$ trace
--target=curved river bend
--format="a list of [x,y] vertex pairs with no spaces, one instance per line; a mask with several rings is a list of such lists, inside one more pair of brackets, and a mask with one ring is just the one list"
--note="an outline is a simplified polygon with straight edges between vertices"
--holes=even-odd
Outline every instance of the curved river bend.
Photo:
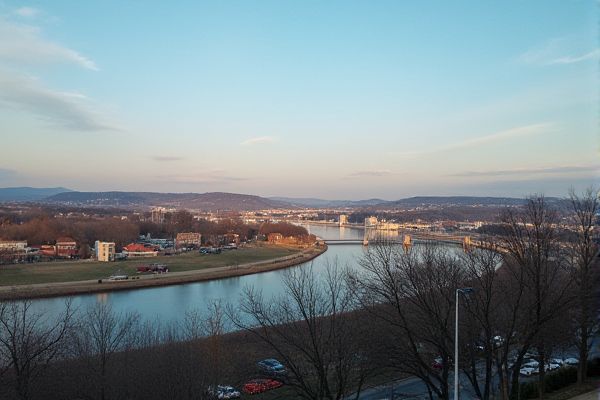
[[[36,299],[32,301],[34,309],[45,312],[50,316],[56,315],[64,309],[64,303],[67,298],[72,299],[75,307],[86,307],[97,302],[110,302],[116,312],[137,311],[144,320],[159,318],[162,321],[175,321],[183,319],[187,311],[195,309],[204,312],[209,304],[215,300],[236,301],[246,286],[253,286],[262,290],[266,297],[280,293],[283,289],[281,277],[285,270],[277,270],[268,272],[216,280],[176,285],[70,296]],[[323,271],[328,263],[338,262],[340,266],[356,266],[364,251],[362,245],[339,245],[331,247],[322,255],[312,260],[314,271],[318,273]],[[314,234],[324,239],[362,239],[363,231],[354,229],[311,225],[306,227]],[[305,268],[309,263],[305,263],[290,268]]]
[[[187,311],[196,309],[202,312],[206,311],[209,304],[216,300],[236,303],[245,287],[250,286],[261,289],[267,298],[282,292],[282,275],[285,270],[276,270],[268,272],[209,281],[167,286],[69,296],[33,300],[34,309],[45,312],[49,316],[58,315],[64,308],[65,299],[71,298],[75,307],[86,307],[97,302],[110,302],[115,312],[138,312],[143,320],[152,320],[156,318],[165,322],[182,320]],[[318,274],[324,271],[327,265],[335,263],[342,267],[358,267],[358,261],[365,251],[362,245],[333,245],[322,255],[310,261],[290,268],[303,268],[312,263],[314,271]],[[310,232],[324,239],[363,239],[363,230],[320,225],[304,225]]]

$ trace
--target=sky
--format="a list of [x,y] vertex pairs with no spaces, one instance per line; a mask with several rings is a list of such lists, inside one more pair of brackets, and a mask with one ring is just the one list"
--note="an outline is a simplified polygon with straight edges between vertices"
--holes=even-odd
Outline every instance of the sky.
[[599,129],[600,1],[555,0],[486,2],[478,1],[207,1],[80,1],[24,2],[0,0],[0,186],[64,187],[85,191],[234,192],[260,195],[335,199],[398,198],[419,195],[523,196],[538,193],[558,197],[600,182]]

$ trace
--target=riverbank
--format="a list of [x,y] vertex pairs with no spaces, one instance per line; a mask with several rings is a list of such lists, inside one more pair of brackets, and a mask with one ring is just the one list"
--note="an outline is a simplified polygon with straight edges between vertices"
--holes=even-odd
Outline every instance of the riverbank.
[[[213,280],[252,274],[287,268],[307,262],[327,251],[327,246],[314,246],[288,256],[248,263],[234,263],[230,265],[192,270],[149,275],[137,275],[130,279],[119,281],[111,281],[104,279],[99,283],[98,279],[64,282],[58,282],[22,285],[8,285],[0,286],[0,301],[75,295],[122,290],[127,290]],[[145,261],[153,261],[146,258]]]

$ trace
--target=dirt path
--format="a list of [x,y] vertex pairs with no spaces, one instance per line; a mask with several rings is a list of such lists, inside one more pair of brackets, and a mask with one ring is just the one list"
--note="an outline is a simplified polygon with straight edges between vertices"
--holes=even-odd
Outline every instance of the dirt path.
[[11,286],[0,286],[0,300],[11,300],[61,296],[120,290],[126,290],[149,287],[161,286],[219,279],[270,271],[285,268],[304,263],[311,260],[326,251],[326,246],[312,247],[296,254],[275,259],[244,264],[188,271],[176,272],[157,275],[146,275],[136,276],[131,279],[120,281],[113,281],[103,280],[101,284],[96,280],[91,280],[71,282],[64,282]]

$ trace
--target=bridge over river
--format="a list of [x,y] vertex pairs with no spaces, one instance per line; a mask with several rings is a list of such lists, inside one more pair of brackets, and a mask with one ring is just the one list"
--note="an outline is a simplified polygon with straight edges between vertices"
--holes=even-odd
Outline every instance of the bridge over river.
[[425,232],[406,232],[398,231],[398,234],[392,237],[388,237],[384,235],[378,235],[376,230],[365,229],[364,235],[362,239],[318,239],[328,245],[352,245],[361,244],[365,246],[369,245],[369,242],[379,242],[402,245],[407,249],[414,243],[424,243],[433,241],[438,242],[462,245],[466,251],[473,246],[480,246],[480,242],[478,237],[474,237],[470,235],[453,235]]

